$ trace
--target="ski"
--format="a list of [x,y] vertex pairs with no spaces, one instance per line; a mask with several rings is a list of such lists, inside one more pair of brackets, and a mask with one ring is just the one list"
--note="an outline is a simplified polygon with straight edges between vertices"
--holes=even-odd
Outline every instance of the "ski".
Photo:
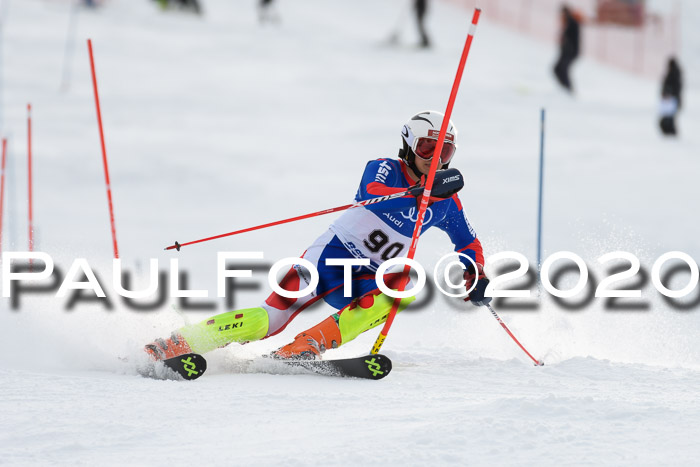
[[[136,370],[142,377],[160,380],[193,380],[199,378],[207,370],[207,362],[200,354],[189,353],[172,358],[160,361],[155,361],[149,358],[147,362],[141,362],[136,365]],[[130,359],[119,357],[122,362],[128,363]]]
[[380,354],[333,360],[275,360],[290,366],[303,368],[317,374],[326,376],[349,377],[376,380],[382,379],[387,376],[392,368],[392,361],[387,357]]
[[[292,368],[300,368],[315,374],[334,377],[345,377],[376,380],[386,377],[392,369],[392,363],[389,358],[380,354],[332,360],[289,360],[269,358],[263,359],[273,363]],[[207,363],[204,357],[198,354],[191,353],[158,362],[152,362],[148,365],[140,367],[138,371],[142,376],[157,379],[195,380],[203,375],[207,368]]]
[[164,365],[174,371],[186,380],[193,380],[199,378],[207,370],[207,363],[204,357],[198,354],[190,353],[162,361]]

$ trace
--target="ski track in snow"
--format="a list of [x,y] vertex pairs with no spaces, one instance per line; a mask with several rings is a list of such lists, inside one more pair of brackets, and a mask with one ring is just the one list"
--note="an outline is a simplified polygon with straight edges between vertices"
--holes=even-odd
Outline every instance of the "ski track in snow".
[[[193,383],[144,379],[118,357],[137,359],[143,344],[180,326],[226,308],[214,299],[214,310],[177,314],[166,304],[155,313],[127,309],[111,291],[111,243],[85,38],[93,39],[120,248],[124,263],[139,285],[147,281],[148,258],[158,258],[162,270],[174,256],[190,275],[189,288],[216,291],[216,251],[263,251],[268,262],[300,253],[332,220],[325,216],[168,253],[161,249],[176,239],[180,242],[349,203],[367,159],[395,156],[402,121],[420,109],[444,107],[472,12],[434,1],[427,21],[437,47],[429,52],[414,49],[413,20],[405,19],[401,48],[384,44],[407,2],[398,0],[338,2],[303,0],[277,2],[282,24],[258,26],[253,1],[206,0],[204,18],[159,11],[151,0],[109,0],[101,10],[79,12],[69,90],[60,91],[69,2],[2,1],[2,132],[11,138],[3,249],[25,249],[26,103],[33,102],[36,249],[50,253],[64,274],[75,257],[87,258],[110,296],[113,308],[82,302],[73,310],[51,294],[21,297],[19,311],[0,298],[0,465],[684,465],[698,464],[700,357],[697,310],[675,311],[647,285],[642,292],[649,311],[607,311],[599,300],[579,311],[567,311],[545,297],[538,312],[498,311],[511,330],[546,366],[535,368],[485,310],[462,309],[436,294],[428,304],[398,316],[382,350],[395,362],[391,376],[377,382],[316,376],[268,365],[258,358],[329,314],[323,305],[304,312],[279,336],[243,346],[235,345],[208,354],[208,374]],[[647,269],[665,251],[679,250],[700,258],[692,201],[699,198],[700,138],[698,45],[697,2],[683,1],[684,51],[680,62],[687,74],[679,141],[664,141],[655,129],[659,83],[582,60],[573,67],[576,98],[560,93],[550,75],[556,52],[553,46],[521,37],[490,22],[486,4],[453,114],[461,138],[454,163],[468,179],[462,200],[488,254],[513,249],[534,260],[539,108],[548,110],[545,217],[545,253],[568,249],[582,256],[600,279],[606,272],[595,261],[601,254],[621,249],[637,254]],[[427,233],[415,257],[431,271],[438,257],[450,251],[443,235]],[[267,296],[264,267],[255,271],[250,286],[236,292],[235,307],[254,306]],[[326,356],[337,358],[365,353],[376,337],[374,330]]]

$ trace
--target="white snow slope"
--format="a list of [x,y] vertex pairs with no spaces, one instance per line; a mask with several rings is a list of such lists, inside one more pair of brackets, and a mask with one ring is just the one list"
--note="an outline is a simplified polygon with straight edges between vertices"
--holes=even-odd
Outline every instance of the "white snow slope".
[[[0,302],[0,464],[20,465],[696,465],[700,450],[700,372],[698,288],[680,302],[692,304],[684,311],[670,306],[651,284],[623,283],[641,289],[643,310],[608,310],[604,298],[594,298],[575,310],[566,309],[545,292],[531,311],[514,311],[495,304],[513,332],[546,366],[535,368],[486,310],[454,303],[436,292],[419,308],[399,315],[382,349],[396,364],[391,376],[377,382],[274,372],[240,362],[278,347],[332,311],[324,304],[302,313],[281,335],[262,342],[231,346],[208,354],[209,373],[194,383],[143,379],[116,357],[136,355],[143,344],[184,324],[228,309],[220,298],[192,299],[192,303],[211,302],[211,310],[174,312],[169,298],[155,311],[136,311],[123,304],[111,285],[111,239],[86,40],[93,40],[112,183],[118,240],[124,267],[144,286],[151,257],[166,271],[172,257],[188,275],[188,288],[216,292],[217,251],[264,251],[265,261],[235,294],[235,308],[255,306],[267,296],[266,268],[278,259],[300,255],[332,220],[326,216],[166,252],[164,246],[350,203],[367,159],[396,156],[402,123],[420,109],[444,110],[472,12],[435,1],[428,20],[436,47],[429,51],[416,50],[413,22],[405,15],[401,47],[383,44],[399,20],[406,1],[279,1],[280,25],[258,25],[253,1],[206,0],[203,18],[158,10],[150,0],[111,0],[97,11],[79,11],[67,90],[60,91],[70,2],[3,0],[1,132],[10,138],[3,250],[26,251],[26,103],[33,104],[34,204],[37,250],[49,253],[64,276],[75,258],[85,258],[97,274],[113,306],[80,300],[72,310],[54,293],[23,293],[17,310],[7,297]],[[574,66],[575,98],[558,90],[549,72],[557,51],[489,23],[487,1],[452,116],[461,133],[455,163],[468,179],[461,198],[488,254],[515,250],[535,262],[539,109],[547,107],[544,256],[566,249],[584,258],[597,282],[610,273],[597,258],[620,249],[637,255],[647,273],[663,252],[678,251],[700,258],[696,212],[700,158],[698,61],[697,2],[686,1],[684,49],[681,59],[687,84],[678,140],[662,139],[655,125],[660,84],[583,60]],[[446,236],[431,231],[421,238],[417,258],[429,272],[450,248]],[[325,355],[329,358],[365,354],[377,335],[375,330]],[[687,267],[667,286],[680,290],[688,281]],[[569,273],[559,287],[569,288],[578,276]],[[565,301],[580,303],[587,291]]]

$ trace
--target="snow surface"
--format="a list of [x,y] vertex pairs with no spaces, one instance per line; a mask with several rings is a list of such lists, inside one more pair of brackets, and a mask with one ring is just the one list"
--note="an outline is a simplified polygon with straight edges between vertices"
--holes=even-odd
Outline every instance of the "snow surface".
[[[3,250],[26,250],[26,103],[33,104],[34,195],[37,250],[49,253],[65,275],[74,258],[86,258],[97,273],[114,307],[81,302],[72,310],[53,294],[22,295],[19,311],[4,297],[0,303],[0,465],[145,465],[428,465],[695,465],[700,451],[698,305],[682,312],[669,306],[648,282],[641,292],[647,311],[610,311],[600,297],[575,310],[566,310],[545,293],[537,311],[499,311],[513,332],[546,366],[536,369],[484,309],[458,306],[436,293],[421,306],[398,317],[382,350],[396,363],[391,376],[378,382],[273,373],[263,365],[242,363],[277,347],[331,313],[325,305],[305,311],[279,337],[211,352],[208,375],[193,383],[145,380],[116,356],[135,357],[144,343],[190,321],[228,310],[220,299],[209,299],[214,309],[176,313],[168,301],[156,311],[132,311],[119,300],[111,286],[111,242],[86,40],[93,38],[121,257],[140,285],[148,279],[148,258],[157,258],[161,270],[175,257],[189,276],[188,287],[216,292],[216,251],[265,251],[265,262],[235,295],[235,307],[254,306],[267,296],[266,267],[278,259],[298,255],[332,220],[325,216],[165,253],[164,246],[349,203],[367,159],[395,156],[402,122],[419,110],[445,108],[471,11],[434,1],[428,22],[437,47],[429,51],[416,50],[414,28],[401,0],[337,2],[314,0],[278,1],[282,24],[259,26],[253,2],[206,0],[204,18],[159,11],[152,1],[111,0],[99,11],[79,11],[73,52],[65,53],[70,1],[1,1],[2,22],[2,133],[10,138]],[[678,250],[700,259],[695,205],[700,167],[698,34],[693,21],[700,13],[697,2],[684,1],[684,48],[681,58],[687,81],[678,140],[663,139],[655,127],[660,83],[582,60],[574,66],[575,98],[560,92],[550,76],[556,50],[490,23],[486,4],[452,117],[461,133],[455,164],[468,178],[462,200],[488,254],[516,250],[535,260],[539,110],[547,107],[544,255],[567,249],[581,255],[599,281],[608,271],[596,263],[601,254],[622,249],[638,255],[646,271],[663,252]],[[417,259],[431,271],[439,256],[450,251],[445,235],[433,231],[422,237]],[[339,357],[366,353],[377,335],[374,330],[326,356]],[[398,23],[403,25],[403,45],[391,48],[384,43]],[[71,64],[68,75],[62,70],[65,55]],[[698,287],[685,302],[696,300]]]

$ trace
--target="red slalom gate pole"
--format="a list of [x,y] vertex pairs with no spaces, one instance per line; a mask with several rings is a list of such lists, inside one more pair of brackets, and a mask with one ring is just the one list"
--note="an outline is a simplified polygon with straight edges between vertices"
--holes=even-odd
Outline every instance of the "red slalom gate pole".
[[107,158],[105,141],[102,122],[100,105],[94,61],[92,43],[90,38],[87,41],[90,61],[94,93],[99,131],[100,135],[103,162],[108,203],[112,237],[113,241],[114,259],[119,258],[118,248],[114,215],[111,188]]
[[[407,257],[408,261],[413,260],[422,228],[434,181],[435,174],[439,165],[439,161],[451,115],[463,72],[480,16],[481,10],[477,7],[474,11],[471,24],[462,53],[443,120],[435,149],[433,155],[429,172],[420,205],[416,223]],[[377,354],[381,348],[394,320],[402,298],[395,298],[392,307],[385,323],[371,350],[370,354]],[[404,291],[409,279],[410,266],[407,264],[404,268],[398,291],[399,295]]]
[[4,195],[5,179],[6,157],[7,141],[4,137],[2,140],[2,156],[0,168],[0,254],[2,254],[2,235],[3,217]]
[[181,247],[243,233],[283,224],[340,211],[376,203],[409,195],[413,191],[409,189],[405,191],[393,194],[341,206],[282,220],[260,225],[239,230],[209,237],[180,244],[176,241],[173,245],[166,247],[165,250],[177,249],[179,251]]
[[[28,149],[28,226],[29,252],[33,251],[34,244],[33,233],[33,198],[32,194],[33,190],[32,178],[32,127],[31,108],[31,104],[27,104],[28,120],[27,119]],[[30,258],[30,267],[32,263]]]
[[543,366],[544,362],[533,357],[518,340],[512,333],[491,306],[490,304],[486,304],[487,307],[496,319],[507,333],[514,341],[524,352],[531,359],[532,359],[536,366]]

